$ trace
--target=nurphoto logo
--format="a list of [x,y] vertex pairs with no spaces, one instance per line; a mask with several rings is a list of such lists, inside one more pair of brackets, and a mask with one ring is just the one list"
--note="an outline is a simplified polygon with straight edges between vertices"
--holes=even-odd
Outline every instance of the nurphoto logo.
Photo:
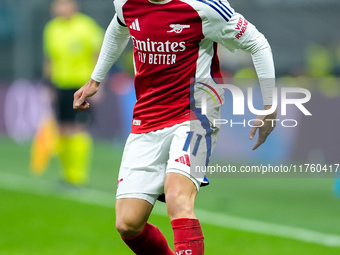
[[[253,101],[253,88],[249,87],[247,90],[247,107],[250,112],[256,115],[269,115],[275,112],[278,106],[278,98],[280,93],[281,111],[281,116],[287,116],[287,105],[293,105],[299,109],[305,116],[312,116],[311,112],[303,105],[311,100],[311,92],[305,88],[293,87],[289,87],[273,88],[272,95],[272,105],[270,109],[262,110],[255,109]],[[208,85],[201,83],[214,91],[218,100],[215,99],[212,93],[209,93],[204,89],[200,89],[207,92],[202,94],[201,102],[201,114],[206,116],[208,111],[207,100],[207,95],[211,96],[216,106],[218,101],[221,103],[220,97],[212,87],[227,89],[231,92],[233,100],[233,115],[245,115],[245,96],[242,90],[238,86],[227,84]],[[255,122],[260,122],[261,124],[254,127],[263,127],[265,121],[271,122],[273,127],[276,122],[280,122],[283,127],[295,127],[298,125],[298,121],[294,119],[265,119],[264,121],[257,119],[253,119],[246,121],[245,119],[241,122],[233,122],[233,120],[219,119],[214,119],[213,122],[214,126],[219,125],[224,125],[230,123],[231,127],[234,125],[240,125],[253,127]],[[299,97],[292,98],[288,95],[299,95]]]

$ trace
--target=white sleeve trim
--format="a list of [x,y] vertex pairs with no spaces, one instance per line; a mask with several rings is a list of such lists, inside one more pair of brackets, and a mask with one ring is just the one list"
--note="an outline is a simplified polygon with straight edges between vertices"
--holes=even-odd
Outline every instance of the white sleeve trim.
[[130,37],[128,28],[121,26],[118,22],[117,17],[117,13],[112,20],[106,31],[103,43],[97,63],[93,72],[91,76],[92,79],[98,82],[102,82],[110,68],[117,60],[121,54],[124,50],[127,44]]

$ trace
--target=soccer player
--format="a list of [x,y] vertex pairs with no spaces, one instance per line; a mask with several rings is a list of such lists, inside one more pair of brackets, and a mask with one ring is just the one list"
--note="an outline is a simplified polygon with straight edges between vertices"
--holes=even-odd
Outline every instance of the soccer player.
[[45,75],[46,79],[50,80],[56,93],[56,112],[59,128],[60,137],[57,146],[57,151],[62,163],[65,182],[72,185],[82,185],[87,181],[89,160],[91,154],[92,140],[86,129],[86,124],[89,119],[88,114],[78,112],[72,109],[67,102],[73,99],[73,95],[88,79],[94,68],[100,49],[104,34],[103,29],[91,18],[79,12],[77,3],[73,0],[55,0],[52,4],[52,12],[55,18],[48,22],[44,30],[44,50],[46,59],[45,64]]
[[[194,173],[190,168],[194,165],[205,165],[209,163],[209,158],[217,138],[218,128],[212,125],[212,120],[218,118],[220,107],[207,102],[209,108],[206,114],[202,114],[201,99],[202,91],[207,91],[223,103],[223,90],[211,86],[211,82],[200,82],[221,78],[216,50],[217,42],[230,50],[241,49],[251,54],[260,82],[265,110],[271,108],[274,73],[274,66],[270,47],[264,36],[240,14],[236,13],[226,0],[114,0],[116,13],[107,29],[99,59],[90,80],[74,94],[74,108],[82,111],[90,107],[86,99],[96,93],[101,82],[112,65],[119,57],[131,37],[133,41],[135,73],[135,86],[137,101],[134,107],[132,129],[125,146],[118,179],[116,210],[116,227],[125,243],[138,255],[165,255],[174,254],[163,235],[157,227],[148,223],[149,216],[157,199],[164,193],[168,213],[173,229],[176,255],[183,254],[204,255],[204,239],[200,224],[194,213],[194,201],[200,187],[209,183],[203,173]],[[260,128],[253,127],[248,138],[253,139],[258,128],[259,136],[253,150],[262,145],[273,128],[269,121]],[[268,118],[275,119],[276,112],[269,115],[257,117],[259,121]]]

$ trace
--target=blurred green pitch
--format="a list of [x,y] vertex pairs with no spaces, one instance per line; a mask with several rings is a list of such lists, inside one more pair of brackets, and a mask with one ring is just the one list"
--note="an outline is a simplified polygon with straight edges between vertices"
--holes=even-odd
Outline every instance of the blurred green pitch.
[[[16,188],[15,183],[12,189],[0,185],[0,254],[18,255],[37,254],[118,254],[123,255],[133,254],[123,243],[114,228],[114,200],[117,175],[122,149],[113,149],[110,144],[96,143],[90,182],[88,188],[106,196],[112,195],[112,202],[108,205],[81,203],[82,192],[62,189],[57,185],[59,179],[58,162],[52,161],[50,167],[42,177],[35,177],[29,171],[29,144],[20,146],[5,138],[0,138],[0,176],[8,175],[30,180],[30,183],[50,183],[51,187],[36,193],[36,187]],[[332,180],[326,179],[211,179],[211,185],[200,190],[196,204],[197,208],[216,213],[221,213],[291,227],[308,229],[317,232],[340,236],[340,200],[332,196]],[[306,254],[325,255],[340,254],[340,247],[333,247],[291,239],[242,231],[228,228],[218,227],[203,223],[203,231],[205,235],[206,254],[269,255],[302,255]],[[151,216],[150,222],[157,225],[163,231],[171,244],[173,239],[169,218],[158,214]],[[158,212],[165,208],[157,206]]]

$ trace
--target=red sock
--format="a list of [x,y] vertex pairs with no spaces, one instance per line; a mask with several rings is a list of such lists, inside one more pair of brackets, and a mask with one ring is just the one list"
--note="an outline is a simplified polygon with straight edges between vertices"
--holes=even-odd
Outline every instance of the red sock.
[[204,239],[201,227],[199,221],[196,219],[191,219],[183,218],[181,219],[176,219],[171,221],[172,226],[174,234],[175,250],[175,255],[204,255]]
[[128,238],[122,238],[124,242],[128,245],[130,249],[138,255],[174,255],[173,251],[170,248],[165,237],[157,227],[151,224],[147,223],[141,233],[134,237]]

